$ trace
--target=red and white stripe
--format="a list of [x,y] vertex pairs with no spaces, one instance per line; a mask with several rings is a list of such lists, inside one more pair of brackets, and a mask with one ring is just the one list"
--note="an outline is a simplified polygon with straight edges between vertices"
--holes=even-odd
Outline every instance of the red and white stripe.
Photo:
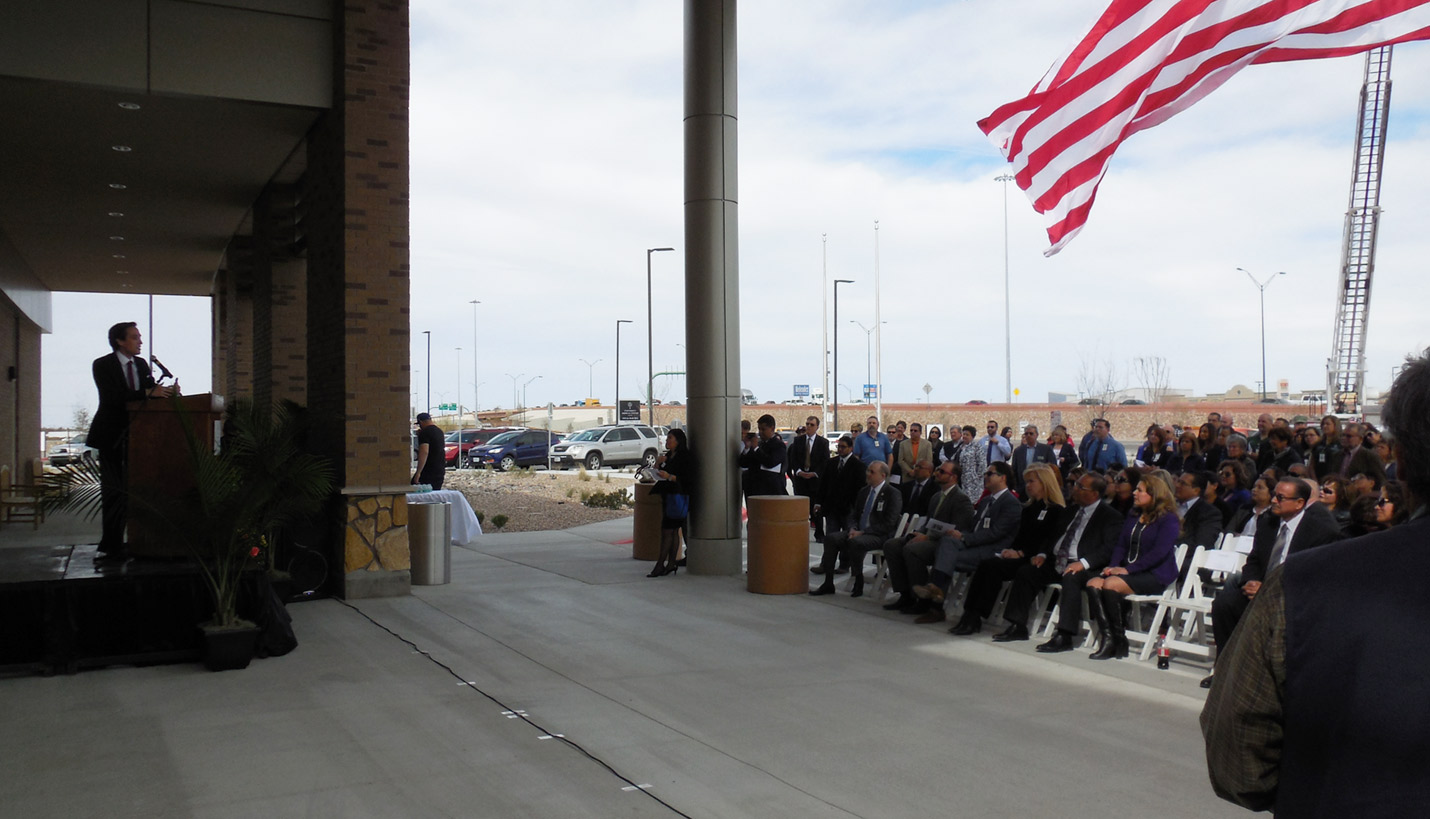
[[1158,124],[1195,103],[1248,64],[1343,56],[1409,40],[1430,39],[1430,0],[1115,0],[1083,39],[1048,71],[1027,97],[1000,107],[977,124],[1011,162],[1016,183],[1046,218],[1051,255],[1059,251],[1084,225],[1115,148],[1132,134]]

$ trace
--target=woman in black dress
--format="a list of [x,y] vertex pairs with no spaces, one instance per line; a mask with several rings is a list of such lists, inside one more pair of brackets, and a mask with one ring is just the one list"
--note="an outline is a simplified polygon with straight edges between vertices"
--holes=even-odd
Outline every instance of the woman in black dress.
[[648,577],[658,577],[678,571],[677,557],[680,541],[680,532],[684,527],[688,513],[693,467],[684,430],[672,429],[667,436],[665,453],[657,459],[656,468],[659,480],[653,492],[662,495],[663,509],[658,560]]

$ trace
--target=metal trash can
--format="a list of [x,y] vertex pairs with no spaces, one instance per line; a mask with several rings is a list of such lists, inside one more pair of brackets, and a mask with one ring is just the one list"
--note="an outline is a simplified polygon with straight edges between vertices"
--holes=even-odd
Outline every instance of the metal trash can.
[[408,530],[411,570],[411,584],[416,585],[439,585],[449,583],[451,578],[451,503],[408,503]]

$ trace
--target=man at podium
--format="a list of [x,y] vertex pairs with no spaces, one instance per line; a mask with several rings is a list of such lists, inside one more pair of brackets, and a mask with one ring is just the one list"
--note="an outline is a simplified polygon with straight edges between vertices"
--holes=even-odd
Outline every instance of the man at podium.
[[93,378],[98,391],[99,403],[85,442],[99,451],[103,531],[98,550],[102,559],[112,560],[125,558],[125,527],[129,413],[126,403],[151,398],[165,398],[177,392],[177,384],[172,387],[158,385],[152,376],[149,364],[139,357],[142,346],[142,337],[135,322],[121,322],[109,328],[108,339],[113,352],[96,359],[92,366]]

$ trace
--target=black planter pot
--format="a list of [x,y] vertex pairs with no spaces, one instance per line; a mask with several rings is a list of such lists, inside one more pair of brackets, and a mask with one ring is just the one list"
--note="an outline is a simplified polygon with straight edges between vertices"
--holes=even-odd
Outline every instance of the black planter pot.
[[260,633],[259,628],[251,623],[237,628],[221,628],[210,626],[201,626],[204,645],[204,664],[211,671],[235,670],[247,667],[254,655],[256,643]]

